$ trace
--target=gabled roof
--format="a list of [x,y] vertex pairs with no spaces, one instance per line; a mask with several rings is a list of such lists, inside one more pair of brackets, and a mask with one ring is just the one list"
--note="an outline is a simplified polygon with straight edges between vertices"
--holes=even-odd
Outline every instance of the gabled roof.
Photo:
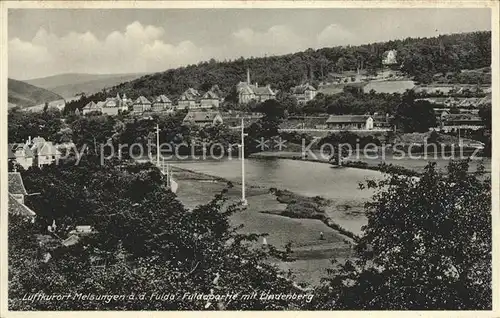
[[97,104],[96,104],[92,101],[88,103],[82,108],[85,109],[95,109],[97,106]]
[[10,144],[8,144],[8,159],[15,159],[16,157],[12,150],[12,145]]
[[212,91],[208,91],[203,95],[202,99],[219,99],[219,96],[215,93]]
[[219,112],[187,112],[189,113],[185,116],[184,121],[201,122],[212,122],[217,116],[221,116]]
[[366,115],[330,115],[326,122],[327,123],[365,123],[367,119],[372,116]]
[[[117,107],[120,105],[121,99],[113,98],[107,98],[104,102],[102,106],[105,107]],[[112,104],[113,101],[116,104],[113,106]]]
[[181,100],[195,100],[200,97],[200,93],[196,90],[192,88],[189,88],[181,94],[180,99]]
[[157,103],[171,103],[171,100],[165,95],[161,95],[157,97],[156,98],[154,102]]
[[40,156],[40,155],[45,156],[51,156],[60,155],[61,153],[57,148],[52,142],[46,142],[42,144],[35,144],[31,149],[35,155]]
[[252,87],[253,92],[257,95],[275,95],[275,94],[271,89],[269,86],[255,87],[256,86]]
[[146,97],[142,96],[141,96],[136,99],[135,104],[151,104],[151,103]]
[[252,86],[245,83],[239,83],[241,84],[238,89],[238,92],[242,94],[255,94],[252,88]]
[[24,186],[24,184],[20,173],[18,172],[9,172],[8,175],[8,192],[14,194],[20,194],[27,195],[27,192]]
[[316,89],[311,85],[307,83],[305,84],[293,87],[292,89],[292,93],[297,94],[302,94],[306,91],[316,91]]
[[34,157],[34,155],[32,151],[28,145],[27,144],[19,143],[17,144],[10,144],[10,146],[9,148],[13,151],[14,155],[20,149],[22,149],[24,152],[24,157],[26,158],[30,158]]
[[16,200],[16,199],[10,192],[8,195],[8,212],[11,214],[15,215],[19,215],[31,217],[36,216],[36,213],[29,208],[25,205]]

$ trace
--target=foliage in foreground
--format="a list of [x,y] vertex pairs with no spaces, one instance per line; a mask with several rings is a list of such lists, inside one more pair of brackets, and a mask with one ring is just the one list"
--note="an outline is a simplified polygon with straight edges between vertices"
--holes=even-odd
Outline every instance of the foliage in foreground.
[[315,299],[314,309],[413,309],[473,309],[480,310],[490,309],[492,305],[491,236],[491,181],[480,174],[481,170],[476,174],[469,174],[467,161],[450,162],[447,173],[438,172],[431,162],[419,178],[392,173],[382,181],[369,181],[366,186],[377,190],[372,201],[366,204],[368,223],[357,247],[359,258],[336,267],[317,292],[320,296]]
[[[288,293],[297,289],[287,277],[268,261],[269,257],[280,258],[283,254],[272,247],[262,248],[253,246],[260,236],[239,234],[229,223],[228,218],[238,207],[227,205],[222,195],[218,195],[212,202],[188,211],[165,186],[165,181],[156,169],[146,166],[119,169],[99,166],[91,162],[84,162],[77,167],[69,163],[40,170],[30,170],[24,173],[25,184],[31,191],[40,191],[42,195],[32,197],[30,204],[39,214],[39,220],[33,225],[11,218],[9,233],[9,306],[11,310],[124,309],[174,310],[183,309],[280,309],[296,307],[288,300],[262,301],[258,299],[221,302],[183,299],[184,293],[222,294],[231,293],[250,294],[254,292]],[[39,247],[34,234],[50,234],[44,229],[54,218],[57,225],[56,236],[66,238],[75,225],[91,225],[98,231],[95,235],[83,238],[79,244],[65,248],[53,237],[47,240],[59,248]],[[108,302],[101,300],[82,300],[22,301],[23,295],[41,292],[47,295],[54,294],[135,295],[146,294],[146,300],[119,299]],[[40,261],[48,250],[53,257],[46,263]],[[178,294],[174,299],[159,299],[161,295]],[[107,265],[103,267],[95,266],[96,258]]]
[[[34,225],[12,217],[9,221],[9,306],[10,310],[71,309],[132,310],[231,309],[491,309],[491,182],[480,173],[470,175],[467,162],[452,162],[445,173],[436,170],[436,166],[430,163],[419,177],[403,175],[390,170],[385,180],[367,182],[367,187],[377,190],[372,200],[366,204],[368,223],[356,247],[359,256],[330,270],[321,285],[315,288],[313,302],[286,300],[264,301],[257,299],[216,302],[182,299],[184,292],[210,294],[268,292],[273,293],[305,293],[268,261],[287,257],[272,247],[255,248],[258,235],[241,235],[229,224],[229,216],[237,211],[219,196],[208,204],[188,211],[165,187],[163,177],[148,164],[117,168],[97,165],[89,158],[78,166],[71,164],[23,172],[27,189],[42,195],[30,197],[30,205],[38,212],[39,220]],[[56,235],[64,238],[75,225],[92,225],[98,233],[71,247],[61,248],[58,240],[47,240],[41,247],[34,234],[47,234],[46,226],[57,219]],[[147,299],[101,300],[25,301],[23,295],[37,293],[53,294],[138,295],[145,293]],[[40,261],[47,251],[52,251],[52,259],[46,263]],[[105,267],[94,267],[96,257],[106,263]],[[167,297],[176,293],[174,300]]]

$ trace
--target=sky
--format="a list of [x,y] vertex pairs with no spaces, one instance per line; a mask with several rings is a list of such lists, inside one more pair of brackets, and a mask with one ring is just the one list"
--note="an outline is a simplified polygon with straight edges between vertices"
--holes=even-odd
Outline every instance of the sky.
[[8,9],[8,73],[11,78],[24,80],[66,73],[112,74],[117,73],[156,72],[213,58],[217,60],[277,55],[301,51],[306,49],[370,43],[410,37],[428,37],[444,34],[485,30],[491,30],[490,9],[334,9]]

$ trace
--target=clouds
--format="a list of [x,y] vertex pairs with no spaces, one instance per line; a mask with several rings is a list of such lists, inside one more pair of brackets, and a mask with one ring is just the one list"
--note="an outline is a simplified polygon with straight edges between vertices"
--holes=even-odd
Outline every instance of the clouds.
[[317,34],[301,34],[285,24],[275,25],[261,31],[250,28],[243,28],[233,31],[227,30],[227,40],[224,44],[216,46],[207,45],[200,46],[188,39],[175,43],[169,43],[164,28],[151,25],[144,25],[136,20],[121,30],[115,30],[100,39],[89,31],[81,33],[71,32],[61,36],[48,32],[43,28],[39,29],[30,41],[24,41],[18,38],[12,38],[9,42],[9,76],[18,79],[26,79],[70,72],[106,73],[158,72],[170,68],[195,63],[212,58],[219,59],[280,54],[289,53],[311,48],[346,44],[355,39],[354,35],[336,23],[328,25]]
[[337,24],[331,24],[326,27],[318,34],[317,39],[317,44],[322,47],[327,46],[337,46],[350,44],[354,44],[357,39],[355,35],[343,27]]
[[31,41],[23,41],[18,38],[14,38],[9,41],[9,76],[22,79],[46,76],[61,73],[72,72],[105,73],[152,72],[159,71],[187,63],[196,62],[201,57],[199,49],[191,41],[184,41],[177,44],[170,44],[163,41],[164,29],[150,25],[144,26],[137,21],[130,24],[122,31],[113,31],[103,39],[99,39],[90,32],[80,33],[70,32],[63,36],[59,37],[40,28]]

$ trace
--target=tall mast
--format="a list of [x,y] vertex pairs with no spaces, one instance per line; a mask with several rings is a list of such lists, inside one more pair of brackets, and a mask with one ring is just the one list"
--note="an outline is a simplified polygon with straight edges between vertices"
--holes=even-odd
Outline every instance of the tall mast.
[[156,164],[159,165],[160,163],[160,155],[159,148],[160,150],[159,143],[159,126],[157,123],[156,128],[156,151],[157,157]]
[[244,139],[245,135],[244,130],[244,120],[245,119],[241,118],[241,161],[242,181],[242,197],[241,202],[243,206],[246,206],[248,203],[246,199],[245,186],[245,167],[244,146]]

